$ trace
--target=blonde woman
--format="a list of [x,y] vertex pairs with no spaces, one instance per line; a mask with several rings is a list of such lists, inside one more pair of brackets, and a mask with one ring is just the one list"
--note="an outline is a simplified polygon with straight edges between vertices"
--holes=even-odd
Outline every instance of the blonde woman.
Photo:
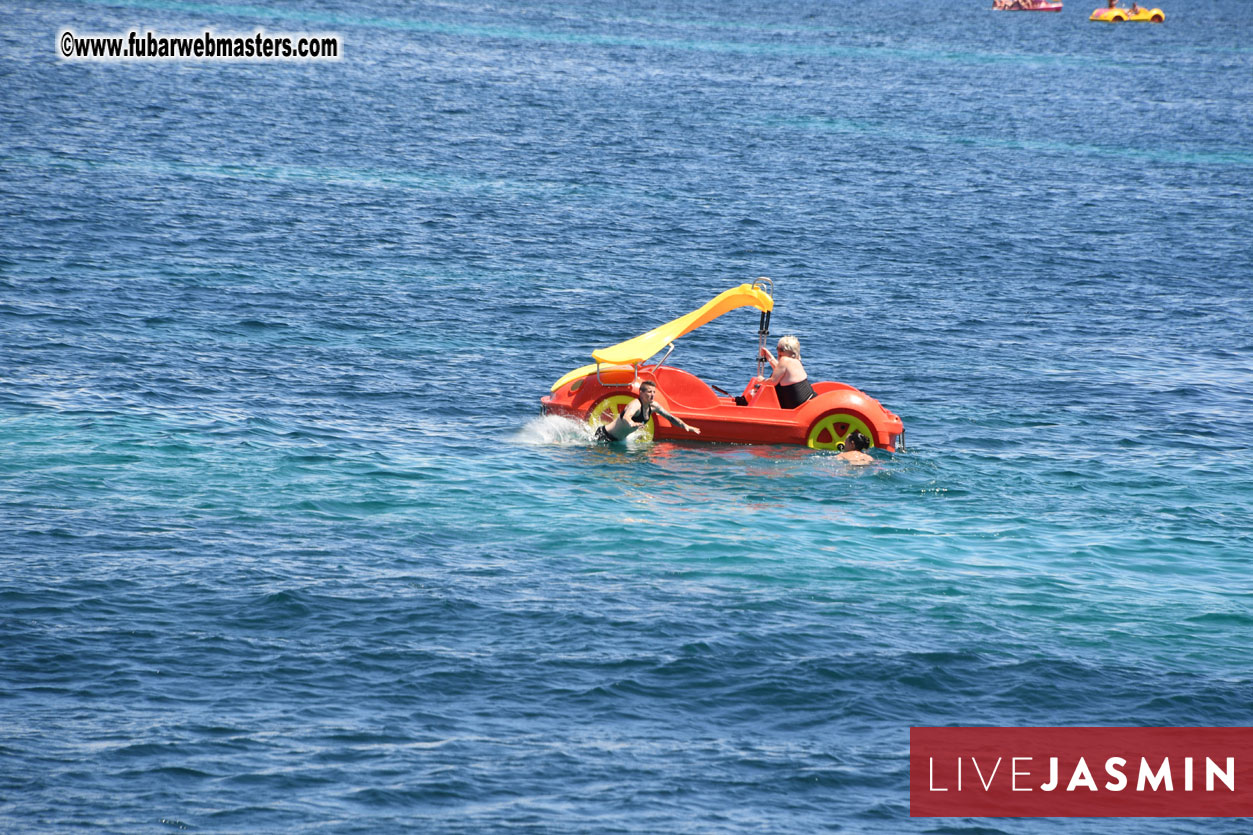
[[779,339],[777,345],[778,358],[773,357],[767,348],[761,347],[761,353],[770,363],[773,373],[769,379],[758,377],[759,381],[775,385],[780,407],[786,409],[793,409],[815,396],[800,358],[800,347],[797,338],[791,334]]

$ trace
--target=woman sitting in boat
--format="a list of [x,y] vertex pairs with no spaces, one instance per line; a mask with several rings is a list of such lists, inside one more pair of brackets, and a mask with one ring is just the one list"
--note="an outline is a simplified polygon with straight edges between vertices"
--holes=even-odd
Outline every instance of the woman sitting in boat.
[[807,378],[807,374],[801,362],[799,342],[795,336],[789,335],[781,338],[777,344],[778,358],[773,357],[767,348],[761,347],[761,353],[770,363],[773,373],[769,380],[759,377],[759,380],[775,385],[780,407],[786,409],[793,409],[815,396],[814,392]]

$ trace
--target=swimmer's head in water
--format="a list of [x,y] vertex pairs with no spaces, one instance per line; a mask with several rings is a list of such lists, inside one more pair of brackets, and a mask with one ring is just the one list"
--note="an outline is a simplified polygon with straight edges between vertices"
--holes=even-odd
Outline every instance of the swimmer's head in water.
[[854,431],[845,440],[843,447],[843,451],[859,451],[867,449],[870,445],[870,441],[864,434]]

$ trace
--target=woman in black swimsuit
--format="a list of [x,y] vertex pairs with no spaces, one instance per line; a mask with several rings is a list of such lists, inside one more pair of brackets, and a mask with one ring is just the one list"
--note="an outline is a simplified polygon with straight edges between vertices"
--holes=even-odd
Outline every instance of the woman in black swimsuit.
[[644,426],[655,413],[662,416],[689,433],[700,434],[700,428],[693,427],[671,414],[654,401],[656,390],[656,383],[650,379],[640,383],[638,399],[629,404],[610,423],[598,427],[595,434],[596,439],[610,443],[623,441],[631,434]]
[[778,360],[765,347],[761,349],[762,354],[770,363],[774,374],[768,379],[758,378],[766,383],[775,385],[780,407],[786,409],[793,409],[815,396],[805,370],[801,362],[799,342],[795,336],[789,335],[781,338],[777,344]]

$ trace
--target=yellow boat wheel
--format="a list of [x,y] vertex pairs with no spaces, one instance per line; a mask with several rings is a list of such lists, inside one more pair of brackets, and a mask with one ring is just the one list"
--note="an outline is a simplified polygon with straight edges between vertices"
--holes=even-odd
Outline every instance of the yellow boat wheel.
[[[592,429],[611,423],[627,405],[637,399],[634,395],[619,394],[607,397],[597,402],[588,415],[587,422]],[[653,440],[655,425],[655,419],[651,416],[645,425],[629,437],[649,441]]]
[[870,446],[874,446],[874,434],[860,418],[847,413],[833,413],[824,416],[814,423],[810,430],[807,441],[807,446],[816,449],[841,450],[848,436],[854,431],[859,432],[870,440]]

